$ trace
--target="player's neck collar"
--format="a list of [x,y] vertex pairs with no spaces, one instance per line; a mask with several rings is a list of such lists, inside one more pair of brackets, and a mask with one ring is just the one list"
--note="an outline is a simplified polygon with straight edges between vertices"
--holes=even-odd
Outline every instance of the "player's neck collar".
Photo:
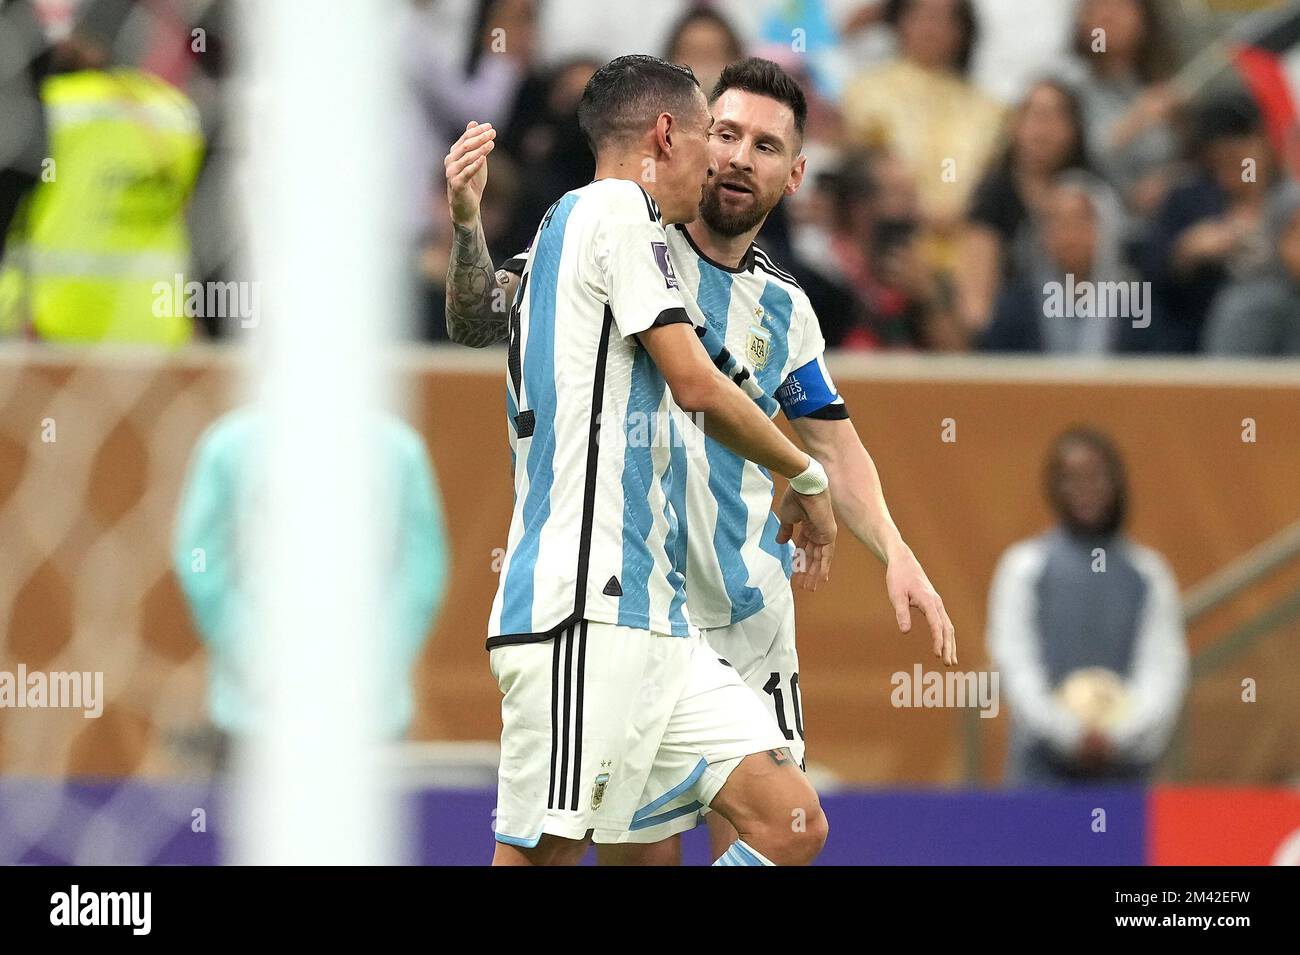
[[755,247],[752,242],[745,252],[738,267],[733,267],[717,262],[705,253],[697,244],[684,224],[678,223],[674,225],[680,231],[696,255],[711,266],[722,271],[736,274],[751,271],[754,265]]

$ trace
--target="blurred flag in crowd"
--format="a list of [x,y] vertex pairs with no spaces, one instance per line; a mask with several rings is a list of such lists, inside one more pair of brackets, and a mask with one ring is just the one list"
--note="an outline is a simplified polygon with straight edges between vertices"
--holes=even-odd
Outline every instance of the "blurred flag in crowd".
[[1293,3],[1281,10],[1262,13],[1243,22],[1243,41],[1238,43],[1232,53],[1232,62],[1261,109],[1273,148],[1293,175],[1300,175],[1300,120],[1296,107],[1297,94],[1300,90],[1300,3]]

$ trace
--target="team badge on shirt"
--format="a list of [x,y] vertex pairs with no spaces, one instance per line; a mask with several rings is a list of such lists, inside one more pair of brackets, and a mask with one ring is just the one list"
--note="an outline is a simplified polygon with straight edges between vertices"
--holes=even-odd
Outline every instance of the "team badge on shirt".
[[[765,367],[771,356],[771,333],[760,326],[750,325],[746,351],[749,362],[755,369],[760,370]],[[761,321],[761,310],[757,310]]]
[[601,773],[596,778],[592,792],[592,811],[597,810],[603,802],[603,798],[610,778],[610,773]]

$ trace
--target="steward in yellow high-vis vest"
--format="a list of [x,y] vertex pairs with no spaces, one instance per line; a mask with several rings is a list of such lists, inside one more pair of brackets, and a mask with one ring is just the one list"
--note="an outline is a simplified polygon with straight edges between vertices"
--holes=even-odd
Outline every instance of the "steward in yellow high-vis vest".
[[178,344],[191,338],[193,321],[184,314],[184,302],[156,293],[160,282],[169,288],[188,271],[190,250],[184,214],[203,156],[203,141],[197,109],[185,94],[155,76],[131,68],[110,71],[88,70],[51,76],[41,88],[47,115],[51,162],[13,222],[0,269],[0,333],[26,332],[44,340],[72,342],[131,342]]

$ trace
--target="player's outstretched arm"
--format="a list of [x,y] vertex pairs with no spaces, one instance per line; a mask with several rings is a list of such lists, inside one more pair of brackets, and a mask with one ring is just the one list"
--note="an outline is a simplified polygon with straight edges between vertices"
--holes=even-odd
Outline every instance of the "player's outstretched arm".
[[931,632],[933,653],[950,666],[957,665],[955,630],[941,599],[914,554],[904,541],[888,510],[877,469],[849,419],[825,419],[798,417],[790,422],[808,453],[823,464],[835,492],[834,507],[839,520],[887,566],[886,584],[900,630],[906,634],[911,628],[911,607],[923,612]]
[[491,125],[471,122],[444,159],[453,230],[453,240],[446,283],[446,324],[449,337],[454,342],[472,347],[482,347],[507,341],[509,305],[517,278],[507,271],[494,269],[481,224],[480,207],[487,176],[487,157],[494,147],[495,131]]
[[799,492],[781,512],[783,542],[792,536],[808,557],[807,567],[799,582],[806,589],[814,589],[828,577],[836,532],[835,519],[823,470],[817,462],[787,439],[752,399],[715,367],[690,324],[679,322],[651,327],[638,336],[667,383],[677,404],[690,413],[699,413],[705,433],[738,454],[790,479]]

